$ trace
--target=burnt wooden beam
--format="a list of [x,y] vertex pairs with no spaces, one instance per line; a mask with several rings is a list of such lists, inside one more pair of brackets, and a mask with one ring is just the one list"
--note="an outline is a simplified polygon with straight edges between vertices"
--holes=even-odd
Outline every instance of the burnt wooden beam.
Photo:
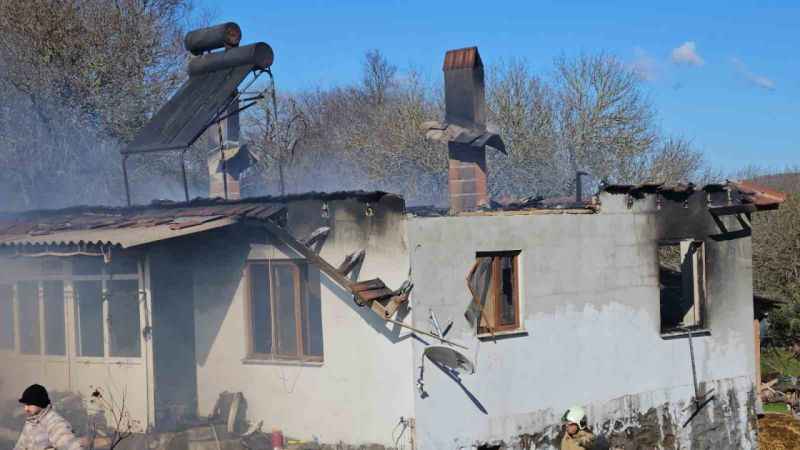
[[750,213],[758,211],[757,205],[752,204],[739,204],[735,205],[713,206],[708,208],[710,213],[716,216],[721,216],[738,214],[743,213]]
[[385,289],[386,287],[384,283],[381,279],[378,278],[355,283],[353,286],[353,291],[358,292],[379,289]]
[[318,242],[324,241],[330,233],[330,227],[324,226],[315,230],[307,237],[300,242],[308,247],[311,247]]
[[344,261],[340,265],[337,270],[343,274],[344,276],[348,276],[363,259],[365,255],[365,250],[361,250],[350,254],[346,256]]
[[292,236],[288,231],[272,222],[270,219],[262,222],[263,226],[272,234],[297,251],[308,260],[316,265],[327,275],[338,284],[353,293],[352,287],[355,283],[326,261],[312,250]]

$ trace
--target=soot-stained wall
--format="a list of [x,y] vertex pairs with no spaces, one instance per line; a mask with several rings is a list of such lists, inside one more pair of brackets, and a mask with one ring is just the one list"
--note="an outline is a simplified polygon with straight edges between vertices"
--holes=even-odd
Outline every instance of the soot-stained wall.
[[[427,312],[433,310],[441,323],[455,322],[448,336],[471,348],[464,353],[476,363],[476,374],[460,374],[460,383],[432,365],[426,366],[424,383],[429,398],[416,397],[417,440],[421,448],[469,448],[484,443],[502,443],[513,448],[558,448],[561,414],[573,404],[586,407],[590,424],[607,444],[625,448],[707,448],[752,448],[755,444],[753,380],[755,368],[752,323],[752,278],[750,238],[740,233],[723,235],[707,210],[705,194],[696,193],[685,202],[662,199],[660,208],[654,195],[628,203],[625,195],[602,194],[600,211],[595,214],[504,214],[410,219],[408,229],[414,290],[415,326],[428,329]],[[693,339],[699,381],[705,389],[715,388],[716,398],[683,429],[691,411],[682,411],[693,396],[689,343],[684,335],[668,339],[661,335],[657,246],[662,239],[699,239],[706,243],[708,295],[706,313],[708,333]],[[463,317],[470,298],[465,278],[478,252],[519,250],[521,313],[524,332],[480,341]],[[742,226],[732,217],[721,219],[729,232]],[[414,359],[418,363],[425,345],[414,343]]]

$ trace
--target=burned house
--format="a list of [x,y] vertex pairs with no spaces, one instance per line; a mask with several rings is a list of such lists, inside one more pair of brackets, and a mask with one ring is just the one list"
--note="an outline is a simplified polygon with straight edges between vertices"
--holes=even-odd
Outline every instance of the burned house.
[[[224,197],[116,208],[88,207],[0,215],[0,350],[3,399],[12,399],[33,380],[56,390],[89,394],[93,385],[127,393],[128,407],[143,431],[173,430],[215,414],[221,392],[238,392],[246,403],[246,420],[307,443],[438,449],[506,447],[525,449],[558,447],[562,411],[577,403],[587,409],[591,428],[609,446],[639,445],[648,448],[755,448],[756,356],[753,322],[750,214],[779,207],[783,195],[742,181],[710,185],[607,185],[593,198],[565,203],[528,202],[501,206],[488,204],[486,147],[504,150],[499,136],[487,130],[484,119],[482,62],[475,48],[449,52],[445,63],[448,117],[427,127],[428,136],[448,142],[451,206],[442,210],[406,208],[403,198],[380,192],[348,192],[237,199],[229,185],[226,149],[236,147],[220,137],[210,169],[220,171]],[[134,144],[147,151],[188,142],[175,139],[180,133],[197,139],[203,127],[175,134],[175,120]],[[240,79],[229,87],[198,124],[220,119]],[[243,71],[221,66],[189,82],[212,83]],[[253,70],[249,56],[236,61]]]

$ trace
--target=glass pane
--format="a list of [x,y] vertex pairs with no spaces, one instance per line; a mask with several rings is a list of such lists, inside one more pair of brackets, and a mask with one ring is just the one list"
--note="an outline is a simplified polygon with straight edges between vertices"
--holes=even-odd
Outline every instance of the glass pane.
[[296,288],[295,277],[297,273],[297,268],[293,265],[281,264],[272,266],[274,286],[272,292],[275,296],[274,303],[276,309],[277,343],[277,349],[279,354],[284,355],[290,355],[294,356],[298,354],[297,342],[298,338],[297,329],[297,322],[295,312]]
[[45,323],[45,353],[49,355],[66,355],[65,334],[65,316],[64,293],[64,286],[62,281],[45,281],[43,285],[44,311]]
[[12,285],[0,285],[0,349],[13,350],[15,341],[14,332],[13,293]]
[[106,266],[108,273],[120,275],[124,274],[129,275],[133,275],[138,274],[138,259],[134,256],[116,253],[112,257],[110,266]]
[[88,275],[101,275],[104,264],[103,258],[98,256],[78,256],[72,258],[72,274],[84,276]]
[[38,291],[38,282],[20,282],[17,286],[18,306],[20,330],[20,352],[27,354],[41,354],[41,348]]
[[259,264],[250,266],[250,291],[251,331],[252,338],[251,347],[253,353],[267,354],[272,353],[272,337],[271,308],[269,294],[269,279],[266,265]]
[[90,357],[104,357],[103,339],[102,285],[100,281],[76,281],[74,285],[75,289],[75,300],[77,313],[76,330],[78,345],[78,355]]
[[514,271],[514,257],[508,256],[500,257],[500,275],[501,279],[500,294],[500,325],[512,325],[516,324],[516,316],[517,314],[514,295],[516,288],[516,277]]
[[304,265],[300,266],[301,294],[301,298],[303,306],[303,333],[304,353],[308,356],[315,356],[319,357],[323,356],[323,340],[322,331],[321,302],[318,293],[309,287],[308,278],[308,267]]
[[110,290],[108,298],[108,315],[110,339],[110,356],[117,357],[140,357],[141,355],[139,292],[138,280],[115,280],[110,282]]

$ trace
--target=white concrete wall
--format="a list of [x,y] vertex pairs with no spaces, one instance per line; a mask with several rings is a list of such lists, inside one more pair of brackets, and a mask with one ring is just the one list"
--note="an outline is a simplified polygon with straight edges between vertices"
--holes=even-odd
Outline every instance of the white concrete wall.
[[[118,410],[125,395],[125,408],[135,422],[134,426],[137,431],[144,431],[148,423],[148,396],[147,369],[148,361],[148,341],[141,336],[141,358],[79,357],[76,350],[75,315],[71,277],[68,271],[63,275],[33,276],[36,259],[0,259],[0,283],[12,284],[20,280],[42,280],[47,279],[65,281],[65,302],[64,333],[66,354],[62,356],[23,354],[19,352],[19,329],[16,333],[16,350],[0,350],[0,401],[13,403],[29,385],[36,383],[44,385],[51,394],[51,398],[56,401],[66,393],[76,393],[81,395],[85,406],[92,408],[88,401],[93,390],[97,388],[114,396]],[[143,302],[140,306],[140,317],[144,318],[147,308]],[[27,326],[19,321],[17,327]],[[40,309],[40,323],[44,315]],[[87,432],[78,428],[77,433]],[[9,410],[1,414],[10,414]]]
[[[266,432],[274,427],[282,430],[285,436],[329,443],[394,445],[392,433],[401,417],[413,415],[413,372],[411,341],[406,333],[388,327],[366,308],[358,307],[344,290],[311,266],[309,280],[320,280],[324,359],[323,363],[246,362],[245,282],[242,276],[245,252],[224,251],[215,246],[206,256],[196,261],[195,288],[197,355],[198,402],[200,414],[209,414],[221,391],[242,392],[248,404],[248,419],[255,423],[262,421]],[[408,263],[402,207],[375,204],[375,217],[364,217],[365,204],[353,201],[330,201],[332,232],[320,255],[336,266],[347,254],[366,247],[366,259],[359,276],[360,280],[380,277],[390,288],[398,288],[408,275]],[[320,217],[321,201],[289,205],[289,229],[298,237],[304,236],[324,221]],[[252,258],[282,258],[299,256],[281,244],[246,244]]]
[[[604,195],[601,213],[589,215],[492,215],[473,217],[414,218],[408,224],[414,294],[415,325],[428,330],[427,311],[433,309],[441,322],[456,321],[448,337],[471,347],[464,353],[476,361],[476,374],[461,374],[463,388],[430,363],[426,366],[425,383],[429,398],[414,400],[419,449],[469,448],[480,442],[501,442],[518,445],[520,435],[539,435],[540,448],[551,448],[561,414],[573,404],[589,407],[590,422],[599,428],[620,419],[628,421],[654,407],[673,412],[678,428],[686,417],[677,407],[690,399],[691,372],[687,338],[666,340],[660,334],[656,240],[671,237],[697,237],[705,240],[712,229],[702,194],[695,196],[689,210],[672,203],[657,211],[652,198],[637,201],[631,210],[624,205],[624,196]],[[750,448],[754,433],[749,422],[754,361],[751,259],[749,238],[721,242],[707,241],[709,280],[708,326],[712,335],[694,339],[698,376],[702,382],[715,382],[720,403],[704,412],[704,417],[674,435],[685,446],[695,439],[702,422],[707,429],[708,415],[724,410],[734,418],[721,428],[735,448]],[[480,342],[462,317],[470,299],[465,279],[478,251],[520,250],[522,318],[527,335]],[[414,343],[414,357],[417,362],[425,345]]]

